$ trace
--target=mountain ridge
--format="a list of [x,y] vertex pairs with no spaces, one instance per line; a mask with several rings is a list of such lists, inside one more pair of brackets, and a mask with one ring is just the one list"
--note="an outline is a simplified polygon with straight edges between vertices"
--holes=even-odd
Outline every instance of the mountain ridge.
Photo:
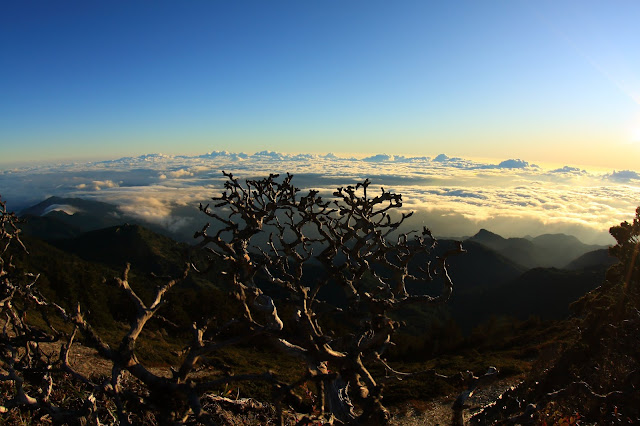
[[494,250],[511,260],[528,268],[545,267],[563,268],[575,259],[591,251],[604,249],[608,246],[583,244],[576,236],[559,233],[555,234],[543,234],[536,237],[516,237],[506,238],[482,228],[478,233],[466,240],[476,242]]
[[69,239],[53,240],[51,244],[68,252],[73,253],[86,260],[104,263],[113,267],[121,267],[130,262],[133,267],[148,272],[165,275],[177,274],[183,266],[188,245],[181,243],[138,224],[125,224],[89,231]]

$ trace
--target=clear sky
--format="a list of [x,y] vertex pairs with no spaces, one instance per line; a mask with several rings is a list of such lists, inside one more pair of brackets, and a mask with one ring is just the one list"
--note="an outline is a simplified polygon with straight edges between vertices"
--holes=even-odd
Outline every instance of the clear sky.
[[528,161],[640,170],[640,1],[468,1],[452,2],[352,0],[258,1],[22,1],[0,2],[0,166],[16,162],[109,158],[147,153],[194,154],[217,150],[254,152],[266,149],[287,152],[335,152],[434,155],[440,153],[467,157],[522,158]]

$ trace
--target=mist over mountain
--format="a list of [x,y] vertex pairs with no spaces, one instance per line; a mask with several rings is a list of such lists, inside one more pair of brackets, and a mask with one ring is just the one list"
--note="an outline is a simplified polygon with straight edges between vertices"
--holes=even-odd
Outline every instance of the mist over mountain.
[[183,223],[186,216],[192,217],[194,226],[179,229],[183,232],[173,232],[170,227],[124,213],[116,205],[89,199],[74,198],[50,197],[43,201],[22,211],[20,216],[26,221],[22,226],[25,233],[49,241],[77,237],[89,231],[96,231],[104,228],[125,225],[142,225],[156,232],[180,241],[192,242],[194,233],[198,226],[203,227],[204,219],[195,206],[183,209],[181,216]]
[[[587,244],[608,244],[611,240],[606,231],[609,227],[627,218],[640,195],[636,171],[591,172],[571,166],[548,170],[521,159],[510,159],[488,163],[440,154],[433,157],[414,157],[382,153],[361,158],[343,157],[333,154],[289,154],[263,150],[252,154],[213,151],[205,154],[190,156],[151,154],[90,163],[43,165],[20,169],[0,170],[1,194],[13,211],[24,210],[53,196],[105,202],[113,206],[105,210],[130,222],[142,223],[180,239],[204,223],[197,213],[197,205],[220,193],[223,169],[242,179],[264,176],[270,173],[292,173],[301,192],[316,188],[325,197],[330,196],[337,187],[356,183],[368,178],[377,186],[403,194],[404,208],[415,211],[405,230],[429,226],[436,234],[457,237],[473,235],[483,228],[508,237],[562,233],[575,236]],[[58,212],[60,220],[67,221],[63,215],[86,214],[81,206],[71,209],[62,201],[49,200],[46,207]],[[106,218],[103,226],[115,225]],[[50,213],[40,209],[37,214]]]
[[119,224],[129,219],[121,213],[115,205],[103,202],[80,198],[68,198],[53,196],[37,204],[22,210],[20,214],[27,219],[27,223],[30,228],[29,232],[33,234],[40,232],[45,239],[52,239],[45,234],[55,231],[73,233],[89,231]]
[[[462,243],[467,253],[449,258],[449,273],[454,283],[454,294],[449,303],[441,309],[441,314],[452,317],[465,333],[469,333],[477,324],[489,320],[491,316],[508,316],[523,320],[532,315],[545,319],[560,319],[569,316],[568,305],[601,283],[607,268],[617,260],[609,257],[604,249],[589,251],[592,247],[570,236],[559,234],[553,235],[547,234],[528,240],[524,238],[507,238],[483,229]],[[59,259],[65,258],[44,247],[48,244],[69,255],[68,261],[78,258],[99,266],[90,266],[92,270],[117,271],[130,262],[136,271],[161,275],[178,274],[187,258],[188,246],[138,224],[122,223],[104,228],[100,226],[107,220],[118,221],[113,215],[114,207],[100,202],[70,199],[54,198],[27,209],[22,228],[32,246],[37,247],[37,255],[29,258],[36,270],[51,271],[53,283],[58,281],[59,261],[48,260],[47,253]],[[564,262],[565,269],[533,265],[522,256],[529,254],[539,261]],[[440,255],[454,246],[455,240],[439,240],[435,255]],[[409,282],[406,288],[411,292],[425,292],[425,284]],[[330,303],[340,303],[342,296],[330,292],[322,296]],[[427,286],[427,293],[438,293],[440,289],[437,281]],[[84,208],[69,215],[50,206],[64,206],[69,210]],[[422,265],[427,259],[418,255],[414,263]],[[567,261],[570,253],[581,253]],[[91,217],[96,219],[93,226],[88,226]],[[58,265],[54,268],[46,267],[51,262]],[[49,242],[37,243],[41,238]],[[203,285],[202,278],[195,278]],[[411,315],[423,315],[414,311]],[[551,247],[557,243],[558,249]],[[214,273],[212,284],[216,282]]]
[[585,254],[597,250],[605,250],[607,246],[584,244],[574,236],[562,234],[544,234],[536,237],[522,238],[504,238],[485,229],[481,229],[477,234],[467,240],[481,244],[494,250],[514,262],[527,268],[544,267],[551,267],[562,268],[573,260]]
[[65,251],[76,255],[85,260],[102,263],[115,268],[122,268],[126,263],[130,263],[137,268],[160,275],[177,275],[185,263],[187,246],[142,226],[133,224],[123,224],[106,228],[86,232],[72,238],[53,240],[51,244]]
[[[138,224],[176,240],[189,243],[193,242],[193,233],[207,223],[208,218],[199,211],[196,206],[174,206],[179,215],[175,218],[169,216],[163,224],[152,219],[147,221],[144,216],[128,214],[114,204],[89,199],[56,197],[49,198],[23,210],[20,215],[26,219],[24,231],[45,240],[52,240],[76,237],[85,232],[126,224]],[[606,246],[585,244],[573,236],[562,234],[545,234],[535,237],[514,237],[506,238],[482,228],[473,236],[465,240],[466,244],[473,244],[480,251],[487,247],[519,267],[527,268],[540,267],[563,267],[573,260],[588,252],[606,248]],[[175,227],[164,225],[172,221],[183,225]],[[411,222],[401,230],[406,231],[416,224]],[[467,270],[475,270],[475,266]]]
[[570,270],[579,270],[598,269],[607,268],[619,262],[615,257],[611,256],[608,249],[600,249],[598,250],[590,251],[575,259],[568,263],[563,269]]

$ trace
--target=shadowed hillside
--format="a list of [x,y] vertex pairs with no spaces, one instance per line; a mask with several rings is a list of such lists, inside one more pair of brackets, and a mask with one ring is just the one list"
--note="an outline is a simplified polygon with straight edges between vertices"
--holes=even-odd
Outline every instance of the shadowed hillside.
[[584,270],[569,271],[552,268],[535,268],[525,272],[520,276],[500,286],[489,289],[468,294],[461,294],[453,299],[451,306],[454,316],[466,332],[470,331],[472,327],[487,320],[493,316],[506,316],[520,320],[525,320],[532,316],[538,317],[544,320],[561,320],[570,316],[569,305],[601,284],[607,267],[601,267]]
[[503,424],[632,424],[640,422],[640,206],[632,223],[624,222],[609,231],[618,243],[609,250],[620,261],[610,268],[602,285],[582,297],[570,307],[576,316],[573,322],[576,340],[558,353],[551,353],[540,358],[527,378],[521,385],[505,393],[499,404],[487,407],[473,419],[476,424],[498,423]]
[[[40,217],[52,218],[70,227],[84,232],[117,225],[126,220],[116,206],[108,203],[92,200],[77,198],[49,197],[49,198],[37,204],[22,211],[21,216],[31,218],[31,222],[37,222]],[[40,225],[40,236],[45,239],[52,239],[45,231],[44,225]],[[48,228],[49,232],[57,232],[51,223]]]
[[[205,252],[189,258],[190,247],[138,225],[125,224],[82,233],[58,218],[68,213],[55,210],[35,219],[38,226],[58,228],[58,237],[47,242],[31,236],[23,238],[31,253],[19,249],[10,253],[16,267],[39,274],[38,284],[44,296],[70,311],[81,305],[73,324],[83,329],[84,341],[102,351],[101,356],[116,363],[130,355],[123,329],[136,334],[138,320],[162,307],[162,314],[147,326],[132,362],[193,363],[200,355],[183,357],[182,346],[174,343],[199,329],[190,352],[199,353],[204,347],[200,340],[210,325],[216,326],[206,349],[215,352],[201,362],[215,375],[224,372],[210,387],[218,391],[217,383],[230,383],[241,377],[243,392],[269,399],[266,389],[255,384],[261,379],[271,383],[303,373],[294,386],[313,380],[276,348],[285,338],[296,341],[285,345],[285,351],[327,351],[332,368],[343,363],[341,373],[348,378],[353,365],[328,344],[343,351],[360,350],[363,341],[372,342],[373,357],[362,356],[362,368],[378,376],[381,384],[390,373],[407,380],[400,386],[386,385],[386,401],[399,405],[408,398],[431,398],[453,391],[465,398],[464,386],[477,386],[476,381],[493,381],[499,369],[505,374],[523,374],[535,358],[549,363],[547,348],[569,347],[576,342],[606,342],[606,348],[621,352],[611,339],[609,317],[623,318],[622,336],[628,336],[633,297],[627,299],[611,283],[623,276],[635,280],[634,272],[622,274],[626,268],[614,267],[607,284],[601,285],[604,274],[612,259],[600,250],[584,253],[566,262],[567,268],[526,268],[503,254],[528,252],[539,257],[557,255],[555,246],[568,257],[589,247],[565,235],[547,235],[530,239],[506,239],[484,230],[464,243],[434,239],[426,228],[415,241],[399,238],[397,252],[390,256],[388,242],[375,233],[376,241],[361,230],[362,222],[345,220],[323,209],[327,206],[313,193],[298,200],[302,207],[316,206],[303,223],[318,225],[314,244],[305,245],[304,237],[290,242],[290,235],[300,235],[303,225],[294,223],[293,214],[283,216],[294,229],[289,235],[275,213],[263,214],[275,204],[234,204],[253,228],[243,228],[201,206],[207,215],[222,222],[241,244],[220,239],[218,227],[211,236],[204,230],[199,234],[221,250],[209,259]],[[301,326],[302,308],[313,304],[312,329],[331,329],[317,341],[296,337]],[[566,376],[568,366],[588,377],[590,369],[574,357],[583,349],[575,348],[562,354],[555,368]],[[592,334],[572,336],[578,319],[569,319],[568,305],[577,300],[573,312],[584,318],[587,330],[598,327]],[[165,379],[124,367],[151,388],[168,389]],[[210,270],[205,274],[187,274],[161,287],[158,283],[184,272],[186,259]],[[263,217],[275,221],[269,232],[279,232],[277,244],[273,237],[252,239],[262,228]],[[114,345],[121,339],[115,356],[86,324],[85,317]],[[355,212],[358,207],[352,187],[336,191]],[[458,375],[466,362],[478,371],[494,364],[483,377]],[[245,190],[228,174],[235,195],[217,199],[232,205]],[[312,246],[329,241],[322,256],[308,263]],[[567,386],[568,392],[577,386],[606,401],[610,397],[576,382]],[[288,199],[295,199],[289,175],[280,188]],[[248,183],[266,192],[277,175],[262,181]],[[610,253],[631,264],[627,253],[614,247]],[[337,377],[331,370],[319,370],[328,384]],[[256,368],[280,371],[277,375],[255,375]],[[614,372],[618,381],[636,380],[621,375],[626,366]],[[386,413],[379,420],[390,419],[386,408],[375,405],[371,410]],[[316,410],[302,399],[297,410]],[[358,264],[375,249],[383,254]],[[251,354],[260,352],[270,361],[261,363]],[[299,243],[307,258],[289,249]],[[614,356],[619,365],[634,363],[626,358]],[[229,299],[225,293],[235,286],[241,288]],[[454,405],[455,418],[461,419],[463,409]],[[332,222],[331,231],[342,234],[327,234],[325,222]],[[378,345],[390,344],[393,331],[393,345],[383,352]],[[398,276],[403,287],[389,286]],[[558,377],[543,379],[547,383],[560,383]],[[434,368],[445,368],[448,374],[436,374]],[[444,295],[447,305],[433,303]],[[228,342],[229,348],[218,350],[220,342]],[[417,377],[430,371],[427,382]],[[356,237],[356,241],[344,244],[342,239]],[[384,194],[374,202],[395,197]],[[344,419],[356,418],[357,414],[344,414]],[[134,265],[121,273],[127,261]],[[423,279],[416,279],[417,273],[429,274]],[[417,372],[405,376],[405,367]],[[164,296],[166,285],[172,286],[171,292]],[[38,227],[23,227],[27,234]],[[315,213],[324,219],[313,223]],[[356,282],[359,294],[350,292]],[[162,298],[167,304],[151,305]],[[159,411],[160,418],[173,415]],[[286,210],[290,201],[280,201]],[[597,355],[612,358],[611,352]],[[344,270],[354,273],[345,277]]]
[[150,273],[163,274],[174,274],[181,269],[187,257],[188,246],[156,233],[139,225],[124,224],[103,229],[87,232],[73,238],[53,241],[52,244],[61,249],[87,260],[104,263],[117,268],[121,267],[129,262],[137,269]]
[[586,253],[572,261],[563,268],[569,270],[574,270],[598,268],[599,269],[604,267],[607,268],[618,263],[618,259],[611,255],[608,249],[601,249]]
[[589,245],[583,243],[573,236],[562,234],[547,234],[532,238],[504,238],[483,228],[475,235],[467,240],[482,244],[498,252],[516,263],[528,268],[543,267],[552,267],[561,268],[578,257],[588,252],[605,248],[605,246]]
[[[120,275],[128,259],[134,258],[137,262],[132,270],[133,286],[143,299],[150,298],[158,283],[150,274],[163,275],[177,271],[184,267],[184,245],[136,225],[124,225],[83,234],[76,239],[56,241],[56,245],[26,235],[22,239],[29,249],[28,254],[20,250],[12,251],[14,261],[18,267],[39,274],[38,286],[44,295],[69,309],[73,309],[78,302],[88,312],[88,316],[94,325],[111,329],[117,324],[113,321],[123,321],[134,312],[125,295],[116,288],[105,283],[105,279]],[[183,328],[188,328],[193,321],[200,320],[212,306],[225,297],[223,292],[204,276],[193,275],[187,278],[171,296],[164,315]],[[231,317],[229,305],[216,308],[222,317]],[[122,234],[116,230],[125,228]]]

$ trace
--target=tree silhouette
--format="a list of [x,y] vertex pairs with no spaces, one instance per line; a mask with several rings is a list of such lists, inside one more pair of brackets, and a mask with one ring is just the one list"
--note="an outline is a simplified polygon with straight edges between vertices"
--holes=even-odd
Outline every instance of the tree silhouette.
[[[464,252],[460,245],[416,269],[411,262],[419,254],[430,254],[437,241],[426,227],[420,232],[400,233],[399,228],[412,213],[393,214],[403,205],[401,195],[382,190],[378,195],[371,195],[369,180],[350,186],[338,188],[333,194],[334,200],[326,201],[314,190],[302,196],[292,183],[291,174],[278,181],[278,175],[242,183],[231,174],[225,173],[227,180],[223,194],[212,199],[214,205],[199,206],[218,226],[210,233],[208,224],[195,236],[202,239],[200,245],[210,253],[216,267],[222,266],[225,278],[242,304],[244,313],[242,320],[252,333],[269,338],[274,345],[305,361],[308,371],[297,383],[287,385],[289,389],[308,381],[315,383],[320,416],[326,420],[333,417],[342,422],[383,422],[390,416],[382,402],[383,385],[373,376],[370,366],[378,362],[389,372],[395,372],[384,360],[384,353],[399,325],[388,314],[408,303],[445,303],[452,293],[453,284],[447,272],[447,257]],[[297,313],[293,321],[284,321],[279,317],[277,303],[257,285],[261,278],[287,292],[287,305]],[[409,294],[405,284],[409,279],[429,285],[436,276],[443,281],[440,295]],[[340,290],[345,302],[339,305],[325,302],[318,296],[331,286]],[[332,317],[348,318],[349,327],[337,327]],[[354,409],[354,402],[359,408],[359,414]],[[265,319],[260,322],[257,312]]]
[[[611,272],[616,275],[623,281],[625,286],[637,286],[640,281],[640,207],[637,207],[634,218],[631,223],[626,221],[617,226],[610,227],[610,233],[616,240],[617,244],[610,248],[610,254],[618,258],[620,263],[613,268]],[[611,279],[616,280],[615,275]]]
[[[109,344],[87,321],[80,304],[72,313],[45,299],[36,291],[36,277],[17,271],[5,254],[10,244],[21,246],[15,215],[8,213],[2,203],[1,267],[2,309],[7,317],[1,340],[3,375],[0,380],[12,386],[14,397],[3,404],[5,409],[27,407],[39,418],[47,415],[57,421],[144,423],[222,422],[219,412],[212,407],[256,407],[255,400],[230,400],[218,393],[223,386],[243,382],[261,382],[271,387],[271,403],[281,424],[290,419],[298,423],[385,423],[390,415],[383,403],[384,381],[408,375],[392,368],[385,360],[385,352],[400,324],[392,314],[407,303],[436,304],[447,302],[454,287],[447,270],[447,259],[464,251],[461,244],[439,256],[432,255],[437,242],[427,227],[418,232],[401,232],[401,227],[411,213],[396,212],[402,207],[402,196],[383,189],[373,195],[368,181],[336,189],[331,200],[325,200],[315,189],[304,194],[292,184],[292,176],[270,175],[264,179],[242,181],[225,172],[224,192],[200,209],[211,221],[194,235],[198,240],[181,277],[157,277],[161,282],[151,300],[142,301],[130,284],[129,264],[120,276],[106,281],[127,295],[136,312],[116,344]],[[158,319],[167,293],[193,271],[214,271],[219,286],[232,290],[233,299],[219,302],[239,305],[238,315],[219,325],[216,319],[216,306],[212,306],[210,316],[192,325],[190,341],[185,342],[180,361],[168,377],[146,366],[137,356],[141,334],[152,319]],[[221,350],[248,343],[303,361],[304,367],[299,377],[288,381],[270,369],[239,374],[206,368],[210,357]],[[89,377],[73,369],[68,361],[79,332],[85,345],[95,348],[112,366],[109,377]],[[47,326],[35,327],[24,319],[31,310],[37,310]],[[471,391],[478,378],[470,374],[439,378],[469,383]],[[42,349],[40,343],[62,341],[57,355]],[[438,295],[428,294],[423,288],[436,282],[442,285]],[[75,389],[73,398],[54,398],[64,389]],[[68,325],[57,329],[49,318],[53,314]],[[411,280],[421,285],[422,291],[410,292],[406,286]],[[437,375],[434,370],[419,373]]]
[[571,308],[575,316],[572,326],[575,341],[553,359],[540,366],[540,371],[529,376],[520,386],[505,393],[499,404],[488,406],[474,417],[472,423],[483,424],[491,423],[526,424],[576,424],[577,421],[596,424],[637,423],[640,419],[640,260],[638,253],[640,242],[640,206],[631,224],[626,221],[609,229],[617,243],[609,249],[610,254],[618,258],[619,262],[608,270],[603,284],[572,304]]

